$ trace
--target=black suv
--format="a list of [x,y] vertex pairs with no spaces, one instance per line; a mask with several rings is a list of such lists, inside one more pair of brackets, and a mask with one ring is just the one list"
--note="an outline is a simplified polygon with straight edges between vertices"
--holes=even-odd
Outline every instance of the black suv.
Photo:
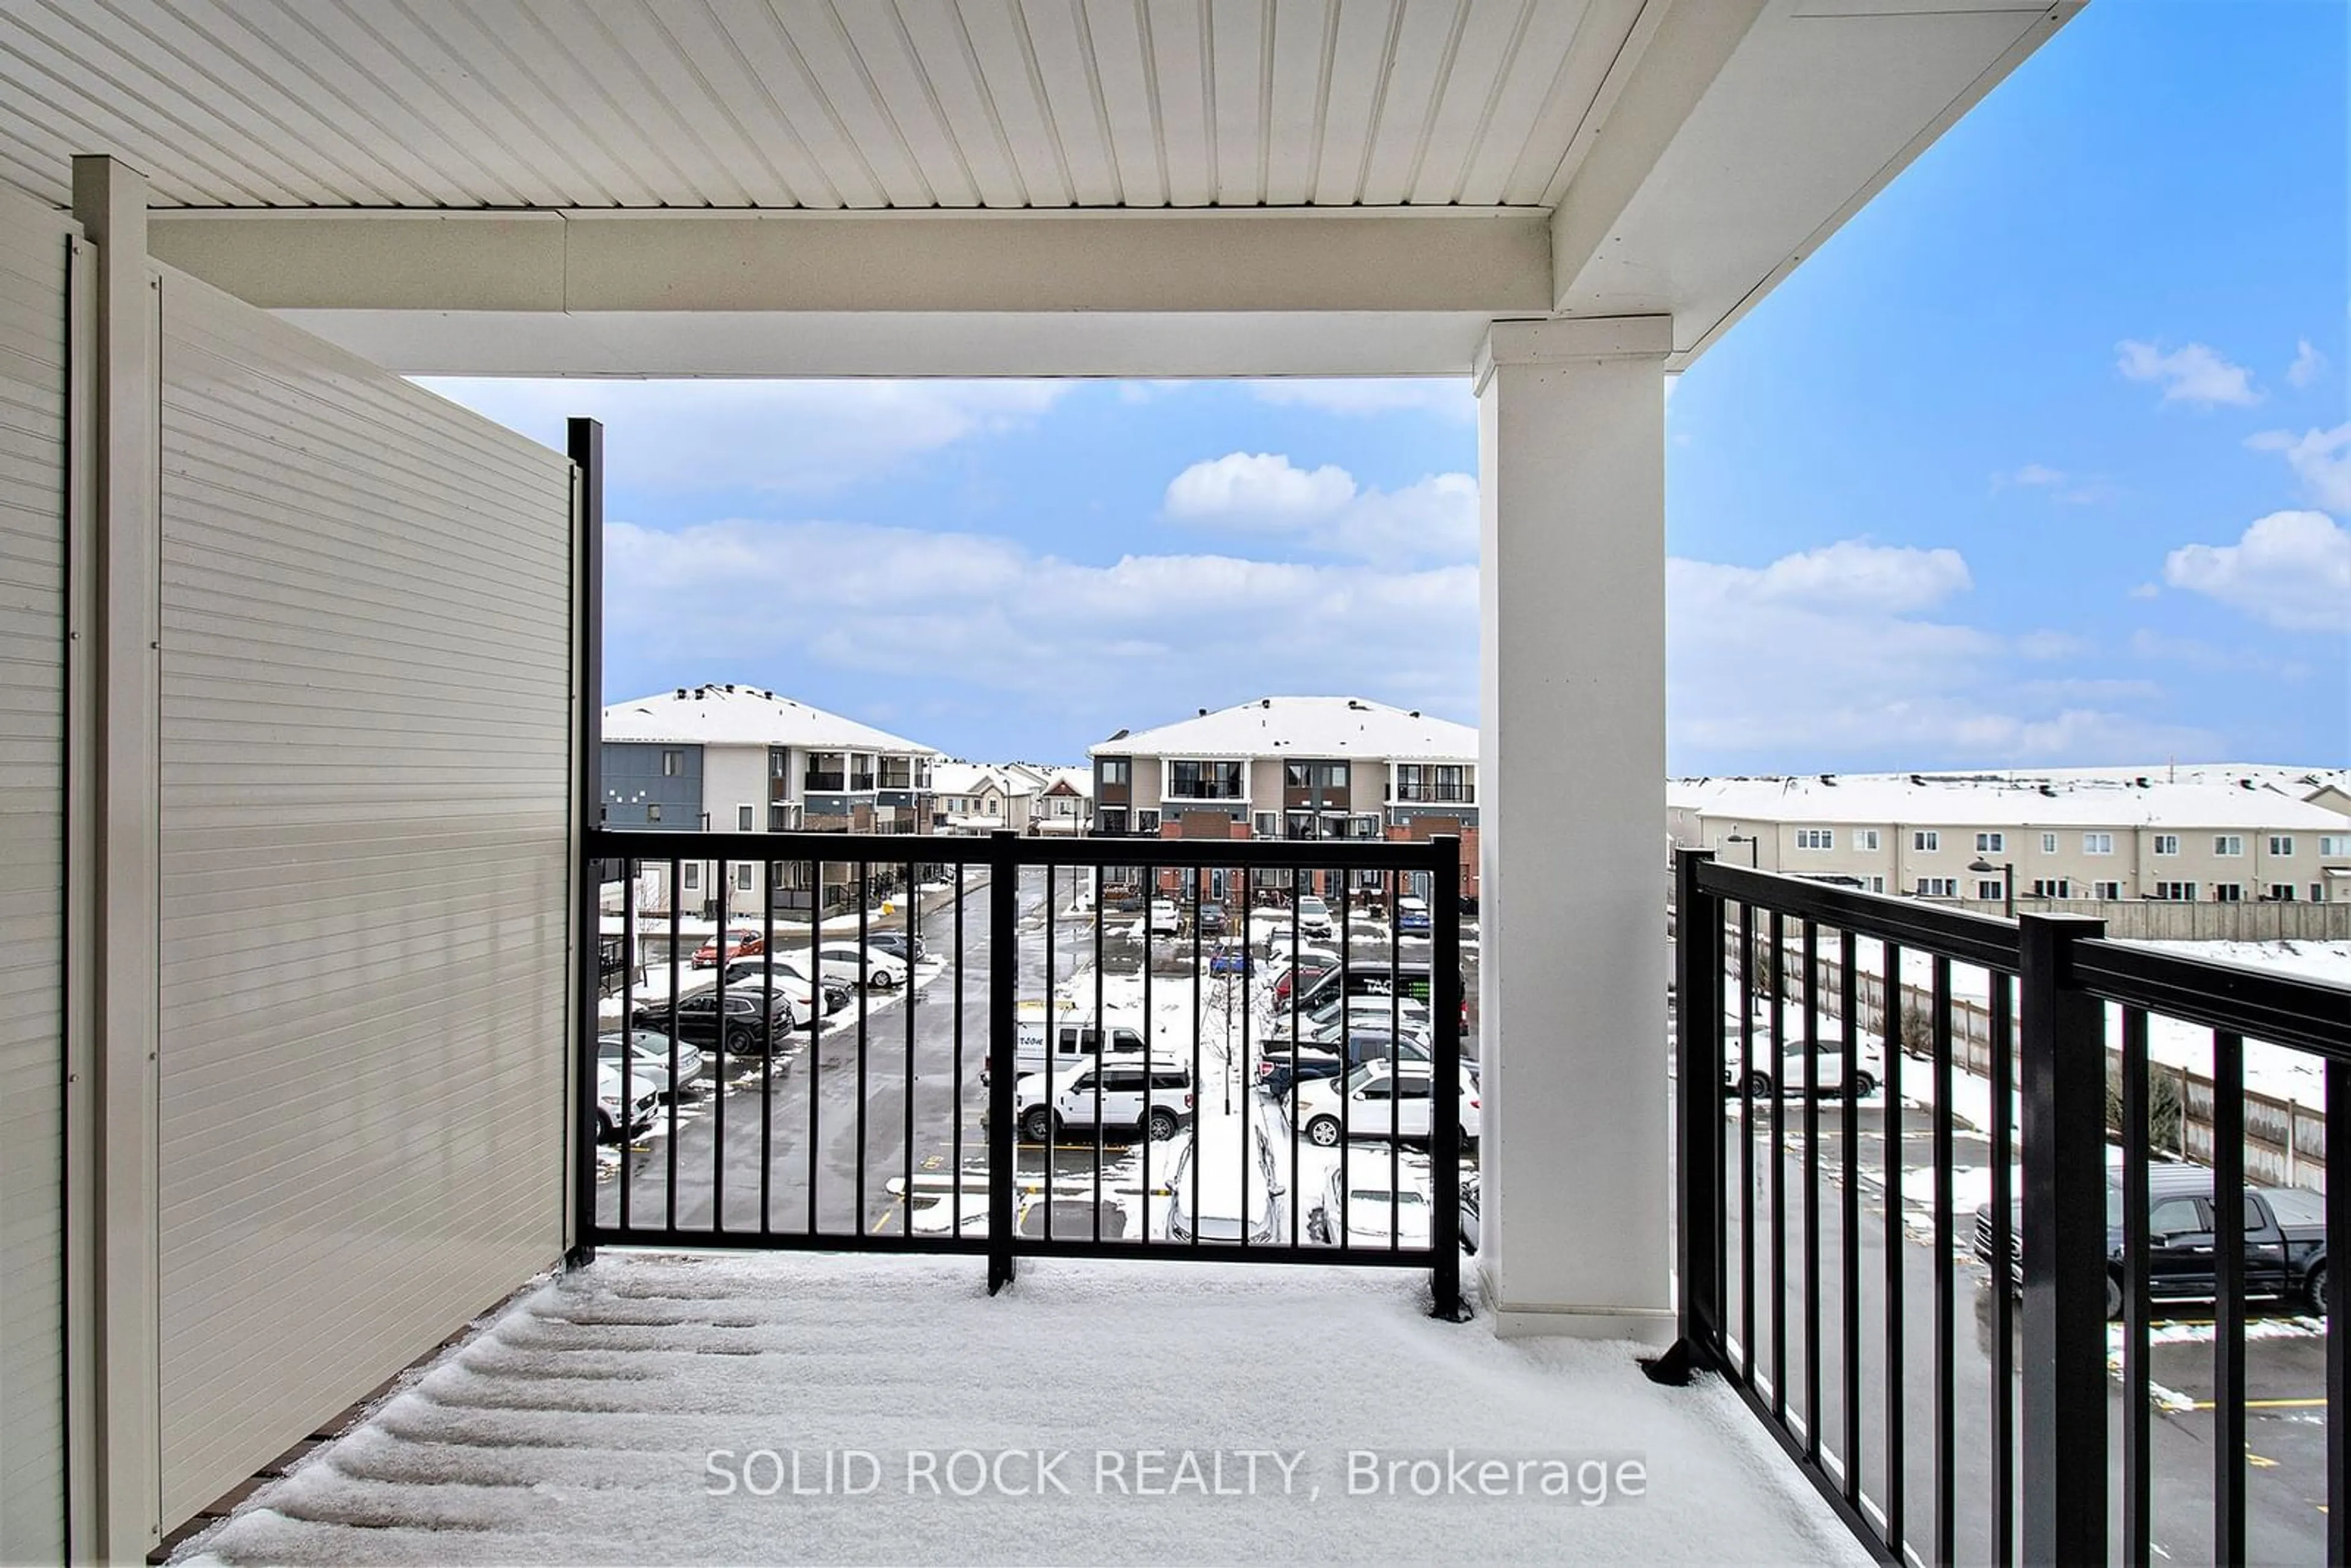
[[770,1040],[779,1048],[789,1042],[794,1016],[790,998],[778,993],[770,1010],[763,1011],[760,990],[730,991],[722,998],[715,988],[678,998],[674,1016],[669,1001],[641,1005],[632,1018],[633,1026],[673,1033],[676,1038],[706,1046],[722,1044],[726,1052],[740,1054],[764,1054]]

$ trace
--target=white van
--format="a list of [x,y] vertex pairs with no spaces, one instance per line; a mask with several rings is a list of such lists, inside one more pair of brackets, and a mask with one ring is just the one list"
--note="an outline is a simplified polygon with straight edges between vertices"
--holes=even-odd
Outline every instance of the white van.
[[[1059,1007],[1049,1023],[1043,1005],[1029,1001],[1019,1005],[1016,1023],[1016,1067],[1018,1075],[1046,1072],[1049,1057],[1056,1075],[1090,1063],[1102,1051],[1103,1030],[1097,1025],[1090,1008],[1082,1010],[1069,1003]],[[1113,1054],[1133,1053],[1139,1058],[1147,1047],[1140,1019],[1113,1012],[1108,1020],[1108,1049]],[[980,1069],[983,1084],[989,1080],[989,1064],[984,1053]]]

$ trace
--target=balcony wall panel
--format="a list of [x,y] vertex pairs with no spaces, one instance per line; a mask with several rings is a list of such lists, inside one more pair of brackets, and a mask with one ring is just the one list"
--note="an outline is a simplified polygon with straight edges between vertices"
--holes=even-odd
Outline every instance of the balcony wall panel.
[[163,276],[162,982],[160,1277],[162,1515],[184,1519],[553,1260],[561,1249],[572,707],[572,480],[566,460],[168,269]]
[[0,1562],[62,1561],[65,1552],[63,1293],[63,882],[66,530],[68,411],[68,272],[70,222],[45,207],[0,189]]

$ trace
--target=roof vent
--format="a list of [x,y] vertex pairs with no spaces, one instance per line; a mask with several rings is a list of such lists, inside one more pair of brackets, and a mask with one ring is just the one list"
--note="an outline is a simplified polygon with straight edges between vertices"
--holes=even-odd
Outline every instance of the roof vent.
[[1423,716],[1420,710],[1410,710],[1408,716],[1417,719]]
[[1207,716],[1209,711],[1204,706],[1197,708],[1197,716]]
[[776,697],[776,694],[771,690],[766,690],[762,694],[766,700],[774,701]]
[[2250,791],[2257,787],[2252,778],[2239,779],[2240,787]]
[[701,700],[706,697],[708,690],[707,686],[697,686],[694,691],[694,695],[696,700]]
[[2138,776],[2135,780],[2136,787],[2143,789],[2150,787],[2149,779],[2145,776]]
[[1833,774],[1825,774],[1819,775],[1819,781],[1823,786],[1834,787],[1837,783],[1837,778]]
[[2038,788],[2038,792],[2043,796],[2053,799],[2057,796],[2057,791],[2053,786],[2048,783],[2043,783]]
[[1261,699],[1261,707],[1265,709],[1270,709],[1272,705],[1272,700],[1270,696],[1265,698]]
[[681,700],[685,698],[688,694],[686,688],[681,687],[675,689],[675,698]]
[[1112,736],[1108,737],[1108,741],[1116,741],[1127,737],[1130,733],[1129,728],[1122,727]]
[[1350,698],[1347,705],[1350,711],[1368,711],[1364,704],[1356,699]]
[[1915,786],[1924,786],[1926,782],[1925,777],[1915,773],[1909,776],[1911,783]]
[[725,687],[726,691],[730,694],[735,693],[737,689],[736,684],[732,683],[727,683]]

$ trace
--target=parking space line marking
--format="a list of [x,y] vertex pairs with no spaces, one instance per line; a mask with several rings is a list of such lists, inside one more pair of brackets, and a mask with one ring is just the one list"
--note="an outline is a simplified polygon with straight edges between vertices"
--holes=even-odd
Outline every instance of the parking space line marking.
[[[2273,1408],[2325,1408],[2327,1403],[2325,1396],[2247,1399],[2243,1403],[2248,1409]],[[2209,1400],[2193,1401],[2192,1409],[2208,1410],[2216,1408],[2216,1403]]]

